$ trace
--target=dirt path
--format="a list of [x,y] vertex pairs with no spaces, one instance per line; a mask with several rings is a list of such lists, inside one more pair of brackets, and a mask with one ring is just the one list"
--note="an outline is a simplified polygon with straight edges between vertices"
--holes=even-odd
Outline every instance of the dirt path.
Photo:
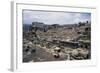
[[39,62],[44,61],[54,61],[55,59],[53,55],[45,50],[45,49],[38,47],[36,47],[36,52],[34,56],[33,57],[34,62],[38,62],[39,60]]

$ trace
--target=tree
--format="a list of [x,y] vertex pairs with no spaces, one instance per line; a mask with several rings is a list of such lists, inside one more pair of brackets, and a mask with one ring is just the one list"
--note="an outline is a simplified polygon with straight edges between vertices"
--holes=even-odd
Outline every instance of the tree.
[[83,22],[79,22],[79,26],[84,26],[86,24],[84,22],[82,23]]

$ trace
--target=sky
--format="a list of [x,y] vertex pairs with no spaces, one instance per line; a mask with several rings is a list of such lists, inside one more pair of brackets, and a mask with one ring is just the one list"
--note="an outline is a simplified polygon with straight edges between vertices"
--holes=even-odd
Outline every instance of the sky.
[[81,22],[91,21],[91,13],[86,13],[80,12],[82,13],[76,12],[57,12],[43,11],[36,11],[32,10],[34,11],[30,10],[23,10],[23,24],[32,24],[32,22],[44,22],[42,23],[50,25],[53,24],[61,24],[59,25],[66,24],[73,24]]

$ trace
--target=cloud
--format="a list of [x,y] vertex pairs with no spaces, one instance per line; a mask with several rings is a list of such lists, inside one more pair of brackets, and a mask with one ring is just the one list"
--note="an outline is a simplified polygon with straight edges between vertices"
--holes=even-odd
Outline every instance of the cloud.
[[46,24],[56,24],[54,23],[59,24],[72,24],[77,23],[81,21],[82,22],[87,21],[91,21],[91,14],[89,13],[83,13],[69,12],[55,12],[41,11],[34,11],[24,10],[23,13],[23,23],[26,24],[31,24],[33,22],[42,22]]

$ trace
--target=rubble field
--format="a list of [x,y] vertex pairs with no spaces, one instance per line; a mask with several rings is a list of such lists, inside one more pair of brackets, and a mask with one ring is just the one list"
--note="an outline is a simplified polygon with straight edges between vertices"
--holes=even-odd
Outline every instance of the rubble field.
[[67,25],[61,25],[57,24],[47,25],[43,23],[37,22],[33,22],[32,24],[27,31],[23,31],[23,62],[27,63],[32,62],[37,62],[54,61],[75,60],[86,60],[91,59],[91,23],[86,22],[77,24]]

